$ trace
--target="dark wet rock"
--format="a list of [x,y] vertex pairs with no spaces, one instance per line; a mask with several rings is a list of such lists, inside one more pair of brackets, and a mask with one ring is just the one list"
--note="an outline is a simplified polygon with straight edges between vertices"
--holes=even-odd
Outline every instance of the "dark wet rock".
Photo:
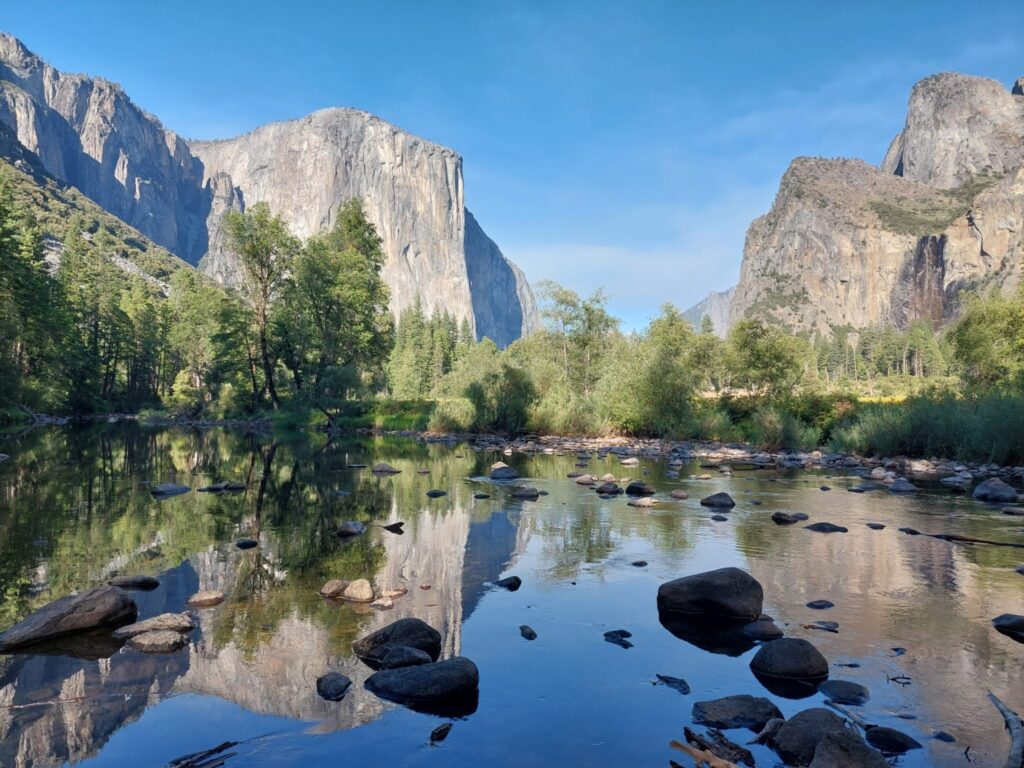
[[125,589],[141,590],[148,591],[157,588],[161,582],[152,576],[142,575],[136,575],[134,576],[118,576],[109,580],[108,585]]
[[945,743],[954,743],[958,740],[953,735],[945,731],[938,731],[934,733],[932,738],[938,741]]
[[635,567],[644,567],[648,565],[647,561],[643,560],[632,561],[631,565]]
[[495,586],[503,588],[509,591],[516,591],[521,587],[522,582],[519,576],[509,576],[495,582]]
[[761,614],[763,602],[763,587],[751,575],[735,567],[727,567],[711,571],[692,575],[664,583],[659,587],[657,600],[659,610],[688,614],[752,621]]
[[632,633],[626,630],[620,630],[605,631],[604,636],[605,641],[627,649],[633,647],[633,645],[627,638],[631,637]]
[[899,477],[888,486],[889,492],[897,494],[910,494],[915,493],[920,489],[905,478]]
[[691,615],[659,610],[659,621],[672,635],[706,652],[735,657],[741,656],[755,646],[755,641],[742,632],[743,620],[723,619],[699,615]]
[[375,464],[372,468],[372,473],[379,475],[392,475],[400,473],[400,471],[391,465],[383,462]]
[[767,641],[774,640],[783,637],[784,633],[772,620],[760,619],[742,626],[742,631],[748,636],[756,640]]
[[187,614],[171,613],[167,613],[120,627],[112,633],[113,637],[119,639],[127,639],[144,633],[160,631],[169,631],[181,634],[190,632],[194,629],[195,623],[192,617]]
[[755,506],[760,506],[764,503],[760,500],[751,500],[749,503]]
[[1016,571],[1019,574],[1024,575],[1024,564],[1023,564],[1017,568]]
[[417,666],[430,663],[434,660],[426,651],[406,645],[390,645],[384,649],[376,665],[377,669],[393,669],[411,666]]
[[677,488],[672,490],[669,495],[673,498],[684,500],[689,498],[689,494],[686,490]]
[[993,625],[996,630],[1019,642],[1024,642],[1024,615],[1011,614],[1007,613],[999,616],[992,620]]
[[524,500],[537,500],[541,494],[537,489],[530,487],[519,487],[514,489],[511,494],[512,498]]
[[772,514],[771,519],[778,525],[791,525],[798,522],[798,518],[791,514],[781,511],[777,511]]
[[735,506],[735,502],[729,494],[724,492],[719,492],[700,499],[700,504],[705,507],[722,508],[731,508]]
[[435,728],[430,735],[430,743],[440,743],[446,739],[452,729],[454,724],[450,722],[447,722]]
[[619,485],[614,482],[605,482],[595,488],[596,492],[601,495],[615,495],[623,493],[623,492]]
[[319,696],[324,699],[330,701],[339,701],[343,699],[348,691],[352,683],[351,679],[339,672],[330,672],[316,679],[316,689]]
[[1024,507],[1018,507],[1015,506],[1011,507],[1006,507],[1001,510],[1002,514],[1010,516],[1024,516]]
[[817,620],[806,626],[812,628],[832,632],[838,632],[839,626],[839,622],[831,621]]
[[827,533],[844,533],[849,531],[846,527],[841,526],[827,522],[818,522],[805,526],[805,529],[816,532]]
[[992,503],[1014,503],[1017,499],[1017,491],[1011,486],[1004,481],[998,478],[989,478],[978,485],[974,490],[972,496],[975,500]]
[[791,514],[796,520],[801,521],[805,521],[809,519],[808,515],[806,513],[796,512]]
[[360,535],[365,532],[366,528],[364,523],[357,521],[345,521],[337,529],[336,534],[341,537],[348,537]]
[[235,546],[239,549],[245,550],[252,549],[258,546],[258,541],[254,539],[248,538],[240,538],[235,542]]
[[438,498],[443,497],[448,495],[446,491],[438,489],[431,489],[426,492],[426,496],[430,498]]
[[475,664],[464,656],[419,666],[377,671],[366,680],[365,687],[380,698],[400,704],[428,706],[468,698],[476,693],[479,685],[479,673]]
[[436,660],[440,654],[441,644],[441,636],[439,632],[418,618],[404,618],[396,621],[354,642],[352,648],[357,656],[372,667],[380,662],[391,648],[402,646],[418,649],[428,654],[431,660]]
[[513,480],[519,478],[518,472],[507,464],[499,461],[491,465],[489,475],[492,480]]
[[690,687],[686,680],[679,678],[660,674],[656,674],[656,684],[664,685],[673,689],[684,695],[689,695],[691,691]]
[[874,522],[866,523],[867,527],[873,530],[883,530],[886,526],[883,524]]
[[869,700],[870,696],[868,689],[864,686],[854,682],[845,680],[829,680],[819,685],[819,691],[829,699],[839,704],[847,705],[862,706]]
[[192,489],[188,486],[174,483],[159,483],[151,487],[151,493],[154,497],[161,498],[167,498],[187,493]]
[[828,600],[822,599],[810,601],[806,605],[806,607],[815,610],[825,610],[834,607],[834,603]]
[[745,728],[755,732],[760,732],[771,719],[782,718],[782,713],[769,699],[742,694],[708,701],[696,702],[693,707],[691,718],[695,724],[722,729]]
[[869,726],[864,733],[867,742],[885,754],[895,755],[904,753],[911,750],[922,748],[921,744],[908,735],[891,728],[880,726]]
[[750,664],[752,670],[761,677],[801,680],[822,680],[828,677],[828,664],[826,659],[809,641],[799,638],[782,638],[762,645]]
[[188,599],[187,604],[194,607],[212,607],[217,605],[224,601],[225,597],[224,593],[218,590],[204,590],[194,594]]
[[826,485],[819,486],[821,491],[830,491],[831,489],[830,487]]
[[585,473],[573,471],[575,472],[570,472],[567,474],[567,478],[572,479],[574,479],[583,476],[583,474]]
[[784,723],[776,735],[773,744],[775,751],[787,765],[800,766],[809,766],[814,758],[818,746],[829,733],[842,733],[846,731],[844,720],[830,710],[823,708],[812,708],[798,713]]
[[633,496],[649,496],[656,493],[656,489],[651,483],[640,481],[635,481],[628,484],[625,490],[625,494]]
[[171,653],[183,647],[188,641],[187,635],[171,630],[162,629],[145,632],[134,635],[128,640],[128,646],[145,653]]
[[474,499],[478,500],[482,500],[489,499],[491,495],[484,493],[475,493],[473,497]]
[[809,768],[889,768],[889,765],[880,753],[868,746],[860,735],[849,729],[828,731],[817,744]]
[[246,484],[239,481],[220,481],[197,489],[197,492],[204,493],[211,493],[238,492],[246,489]]
[[529,641],[535,640],[538,636],[536,632],[529,626],[524,624],[519,627],[521,636],[525,639]]
[[894,657],[898,657],[906,654],[907,649],[902,647],[894,647],[890,649],[892,652]]
[[0,634],[0,652],[27,645],[106,626],[116,626],[133,621],[137,614],[136,604],[124,591],[116,587],[104,586],[61,598],[46,605]]
[[404,521],[399,521],[397,522],[381,526],[382,529],[387,531],[391,533],[400,535],[404,534]]
[[728,517],[720,514],[712,515],[710,519],[714,521],[721,522],[728,521],[729,519]]

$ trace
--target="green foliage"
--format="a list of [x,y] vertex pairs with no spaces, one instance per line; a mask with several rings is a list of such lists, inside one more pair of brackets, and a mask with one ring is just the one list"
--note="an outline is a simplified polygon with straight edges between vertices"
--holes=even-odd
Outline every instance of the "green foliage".
[[777,326],[769,326],[757,320],[742,320],[732,327],[727,340],[733,386],[741,387],[758,396],[773,399],[790,392],[803,376],[802,362],[805,356],[806,344],[801,338],[788,335]]
[[888,200],[873,201],[868,205],[878,217],[879,221],[884,228],[897,233],[920,237],[939,234],[950,226],[956,219],[969,211],[971,203],[978,194],[996,182],[997,178],[982,174],[953,190],[935,190],[932,196],[922,198],[906,197],[893,202]]
[[999,389],[1024,393],[1024,288],[1020,288],[1015,296],[1005,298],[995,294],[986,298],[974,297],[967,304],[966,310],[950,334],[954,353],[964,379],[973,390]]

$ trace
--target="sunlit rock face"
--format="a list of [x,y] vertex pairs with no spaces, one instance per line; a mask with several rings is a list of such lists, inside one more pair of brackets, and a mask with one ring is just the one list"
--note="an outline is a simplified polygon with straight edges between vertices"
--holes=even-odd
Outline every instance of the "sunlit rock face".
[[429,314],[435,307],[469,320],[479,337],[488,336],[502,346],[533,330],[539,321],[532,293],[522,273],[502,255],[465,208],[461,157],[455,151],[412,135],[370,114],[355,109],[325,109],[298,120],[269,124],[234,139],[213,142],[186,141],[134,104],[117,84],[98,78],[60,72],[26,49],[15,37],[0,33],[0,120],[53,176],[70,184],[162,246],[225,283],[239,282],[239,264],[223,245],[222,222],[225,213],[264,201],[302,238],[332,227],[340,205],[353,196],[361,197],[382,238],[386,258],[383,275],[392,292],[392,309],[397,313],[420,298]]
[[920,319],[936,325],[957,316],[965,290],[1015,290],[1020,281],[1024,238],[1024,96],[1013,94],[994,80],[942,73],[919,82],[911,96],[906,126],[891,146],[880,169],[858,160],[795,159],[784,176],[770,212],[752,222],[747,234],[740,279],[729,309],[730,324],[751,317],[828,335],[837,327],[860,328],[888,325],[903,328]]

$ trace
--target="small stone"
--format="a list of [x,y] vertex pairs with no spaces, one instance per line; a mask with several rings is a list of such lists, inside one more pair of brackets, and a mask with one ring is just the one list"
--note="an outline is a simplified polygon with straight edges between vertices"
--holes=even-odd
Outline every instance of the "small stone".
[[345,580],[333,579],[325,583],[321,589],[319,594],[326,597],[342,597],[346,588],[349,586],[350,582]]
[[947,732],[943,731],[938,731],[933,734],[933,738],[938,741],[946,743],[954,743],[958,740],[951,734]]
[[238,549],[245,550],[252,549],[258,546],[258,541],[250,538],[241,538],[236,541],[235,545]]
[[372,473],[380,475],[391,475],[400,473],[400,471],[389,464],[383,462],[375,464],[372,468]]
[[187,604],[196,607],[210,607],[215,606],[223,602],[225,598],[224,593],[218,590],[204,590],[196,593],[189,598]]
[[731,508],[735,506],[735,502],[729,494],[724,492],[719,492],[701,499],[700,504],[705,507],[724,508]]
[[848,528],[827,522],[819,522],[803,527],[807,530],[824,533],[843,533],[848,532]]
[[815,610],[825,610],[834,607],[834,603],[824,599],[819,599],[807,603],[805,607]]
[[492,464],[490,468],[489,475],[492,480],[513,480],[519,478],[518,472],[507,464],[499,461]]
[[921,744],[908,735],[897,730],[881,726],[871,726],[866,729],[865,736],[868,743],[885,754],[902,754],[910,750],[922,748]]
[[520,633],[523,638],[529,641],[537,640],[537,633],[529,626],[524,624],[519,627]]
[[781,712],[769,699],[743,694],[695,703],[692,710],[691,719],[696,724],[719,729],[747,728],[755,733],[761,731],[770,720],[783,717]]
[[421,620],[414,618],[405,618],[394,622],[354,642],[352,648],[356,655],[372,665],[381,661],[387,652],[396,647],[408,647],[425,652],[431,660],[436,660],[440,654],[441,646],[441,636],[439,632]]
[[137,650],[147,653],[169,653],[178,650],[187,643],[187,636],[179,632],[164,629],[145,632],[131,636],[128,641],[128,645]]
[[391,609],[394,607],[394,603],[392,599],[387,597],[379,597],[379,598],[370,603],[371,607],[384,610]]
[[431,489],[426,492],[426,496],[430,498],[438,498],[443,497],[448,495],[446,491],[438,489]]
[[873,530],[883,530],[886,526],[883,524],[874,522],[866,523],[867,527]]
[[711,516],[711,520],[719,522],[728,521],[730,518],[720,514],[716,514]]
[[791,514],[780,511],[772,513],[771,519],[778,525],[791,525],[797,523],[798,519]]
[[192,489],[184,485],[173,483],[161,483],[154,485],[151,489],[151,494],[156,497],[162,499],[187,493]]
[[404,528],[404,521],[397,521],[397,522],[381,526],[382,529],[391,533],[399,535],[403,535],[404,533],[403,526]]
[[374,600],[374,595],[372,587],[370,583],[367,579],[357,579],[349,584],[344,591],[343,596],[344,599],[355,602],[370,602]]
[[348,537],[360,535],[365,532],[366,526],[362,522],[356,521],[346,521],[341,524],[335,533],[341,537]]
[[491,495],[484,493],[475,493],[473,497],[474,499],[478,500],[482,500],[489,499]]
[[344,698],[352,683],[348,677],[338,672],[330,672],[316,679],[316,689],[319,696],[324,699],[330,701],[339,701]]
[[509,591],[516,591],[521,587],[522,583],[521,579],[517,576],[511,576],[499,580],[495,582],[496,586],[506,589]]
[[763,644],[750,663],[750,667],[756,674],[766,677],[793,680],[809,680],[824,679],[828,677],[828,662],[822,655],[809,641],[799,638],[782,638]]
[[639,481],[635,481],[628,484],[625,490],[625,494],[632,496],[649,496],[654,494],[657,492],[655,487],[650,483]]
[[760,619],[743,626],[742,630],[744,634],[756,640],[768,641],[777,639],[783,637],[784,633],[773,621]]
[[677,499],[684,500],[689,498],[689,494],[685,489],[673,489],[670,493],[670,497]]
[[830,491],[831,489],[830,487],[826,485],[822,485],[820,488],[821,491]]
[[439,726],[432,731],[430,735],[430,743],[438,743],[443,741],[446,739],[453,727],[453,723],[447,722]]
[[689,695],[691,691],[689,684],[683,679],[660,674],[656,674],[656,680],[655,685],[659,684],[664,685],[673,689],[684,695]]
[[627,638],[631,637],[632,635],[629,631],[620,629],[606,632],[604,634],[605,641],[626,649],[633,647],[633,645]]
[[637,508],[650,508],[657,505],[657,501],[649,496],[645,496],[641,497],[635,497],[630,499],[627,503],[629,506]]
[[833,702],[844,705],[863,706],[870,698],[868,689],[862,685],[851,681],[843,680],[828,680],[820,685],[818,690]]
[[643,560],[632,561],[631,565],[635,567],[645,567],[648,565],[648,561]]
[[512,498],[526,500],[530,500],[534,501],[538,499],[541,493],[536,488],[530,487],[520,487],[514,489],[511,494]]

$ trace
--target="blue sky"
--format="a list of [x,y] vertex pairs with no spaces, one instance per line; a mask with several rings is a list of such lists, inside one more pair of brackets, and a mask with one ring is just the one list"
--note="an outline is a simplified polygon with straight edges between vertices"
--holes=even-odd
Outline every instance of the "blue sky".
[[1018,2],[639,2],[402,2],[227,2],[74,2],[3,0],[0,25],[59,68],[102,75],[122,84],[135,101],[185,137],[220,138],[336,104],[366,109],[411,132],[455,148],[464,156],[467,205],[507,255],[521,265],[533,282],[550,277],[584,294],[603,286],[626,327],[641,327],[665,300],[686,308],[710,290],[728,288],[738,277],[744,233],[751,219],[767,210],[785,167],[795,155],[856,156],[877,163],[902,123],[910,88],[920,77],[950,69],[1010,82],[1024,73],[1024,42]]

